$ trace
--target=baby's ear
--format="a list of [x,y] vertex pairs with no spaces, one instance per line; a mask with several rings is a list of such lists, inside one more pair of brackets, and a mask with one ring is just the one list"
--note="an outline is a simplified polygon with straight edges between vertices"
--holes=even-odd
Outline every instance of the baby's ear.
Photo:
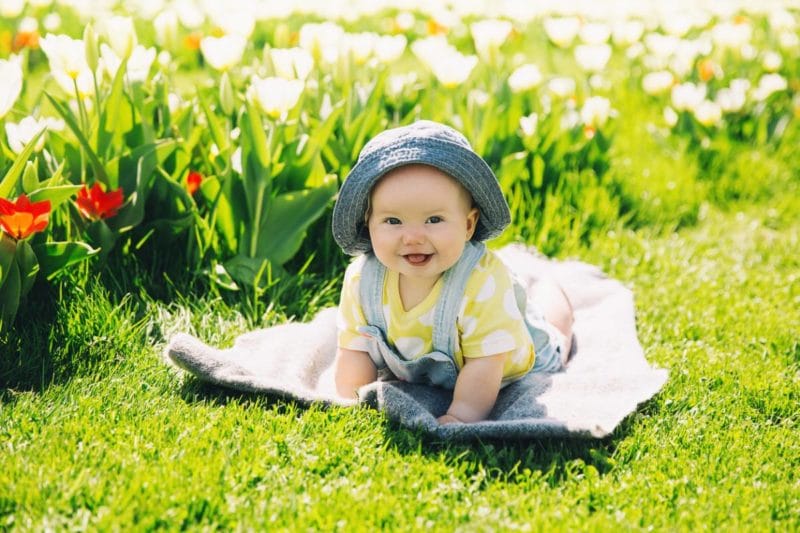
[[471,240],[475,232],[480,215],[480,211],[477,207],[473,207],[467,214],[467,221],[466,228],[467,230],[466,241]]

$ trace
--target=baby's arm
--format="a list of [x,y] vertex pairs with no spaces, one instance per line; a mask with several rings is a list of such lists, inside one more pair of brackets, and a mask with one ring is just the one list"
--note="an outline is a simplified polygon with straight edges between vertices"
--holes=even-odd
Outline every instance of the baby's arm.
[[444,424],[455,422],[476,422],[484,419],[494,406],[500,387],[503,375],[505,359],[511,352],[477,358],[466,358],[464,366],[459,373],[454,390],[453,400],[446,414],[438,418],[439,423]]
[[376,366],[367,352],[347,349],[338,347],[335,362],[335,380],[337,392],[340,396],[347,398],[357,398],[357,390],[362,386],[377,380],[377,371]]

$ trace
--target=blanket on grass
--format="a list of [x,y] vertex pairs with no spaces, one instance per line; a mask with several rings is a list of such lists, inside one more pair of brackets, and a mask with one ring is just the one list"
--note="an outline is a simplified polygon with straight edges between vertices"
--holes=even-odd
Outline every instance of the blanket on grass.
[[[406,426],[420,428],[442,439],[570,437],[601,438],[609,435],[624,418],[660,390],[667,378],[667,370],[650,367],[637,337],[632,293],[619,282],[607,277],[596,267],[581,262],[549,260],[520,245],[509,245],[498,251],[500,257],[528,287],[542,275],[552,276],[561,284],[573,305],[575,313],[575,347],[566,371],[554,374],[532,374],[502,389],[488,420],[476,423],[439,425],[435,419],[449,408],[453,392],[435,387],[390,380],[376,382],[360,388],[358,401],[385,411],[389,417]],[[286,324],[242,334],[229,349],[212,348],[188,333],[173,335],[164,353],[176,365],[204,381],[237,390],[279,395],[305,402],[319,402],[335,405],[355,405],[356,401],[339,398],[335,393],[333,366],[336,344],[336,309],[331,308],[320,311],[311,322]]]

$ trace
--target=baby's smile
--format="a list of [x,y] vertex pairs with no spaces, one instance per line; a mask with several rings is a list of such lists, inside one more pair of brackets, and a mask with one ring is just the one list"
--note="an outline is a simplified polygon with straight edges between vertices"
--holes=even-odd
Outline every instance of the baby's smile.
[[403,256],[406,261],[413,266],[423,266],[429,262],[433,254],[407,254]]

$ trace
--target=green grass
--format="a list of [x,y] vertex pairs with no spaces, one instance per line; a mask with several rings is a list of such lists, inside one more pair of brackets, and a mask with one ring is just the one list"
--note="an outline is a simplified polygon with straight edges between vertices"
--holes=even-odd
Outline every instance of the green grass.
[[[119,301],[98,283],[64,297],[51,318],[51,382],[41,383],[36,376],[5,390],[0,405],[0,525],[14,529],[152,529],[373,529],[377,527],[453,529],[663,529],[790,530],[800,528],[800,440],[798,436],[800,389],[800,259],[797,255],[800,221],[794,213],[755,206],[734,213],[708,208],[696,227],[665,235],[623,229],[597,238],[593,247],[571,251],[631,285],[635,289],[640,337],[651,362],[671,370],[665,390],[622,424],[612,437],[601,441],[537,440],[526,442],[441,443],[396,425],[374,410],[306,407],[282,400],[233,393],[181,378],[159,358],[164,336],[177,327],[194,329],[201,336],[223,346],[249,325],[237,310],[212,296],[167,303],[152,300],[136,307],[128,297]],[[20,339],[20,359],[25,353],[26,339]],[[18,329],[36,336],[38,329],[23,327]]]
[[702,173],[695,156],[646,128],[655,115],[641,101],[618,99],[622,107],[608,183],[570,192],[586,213],[555,212],[551,232],[537,238],[550,252],[594,263],[635,290],[639,336],[649,361],[671,371],[664,390],[627,419],[607,440],[445,443],[399,426],[374,410],[311,407],[280,399],[234,393],[186,378],[162,361],[161,350],[173,331],[189,330],[213,345],[228,346],[239,333],[291,319],[304,320],[337,299],[338,280],[316,271],[274,286],[261,298],[222,295],[158,256],[113,257],[100,275],[84,267],[58,282],[35,286],[12,328],[0,334],[0,530],[178,530],[363,530],[386,529],[481,530],[800,530],[800,230],[800,181],[792,147],[736,147],[713,178]]

